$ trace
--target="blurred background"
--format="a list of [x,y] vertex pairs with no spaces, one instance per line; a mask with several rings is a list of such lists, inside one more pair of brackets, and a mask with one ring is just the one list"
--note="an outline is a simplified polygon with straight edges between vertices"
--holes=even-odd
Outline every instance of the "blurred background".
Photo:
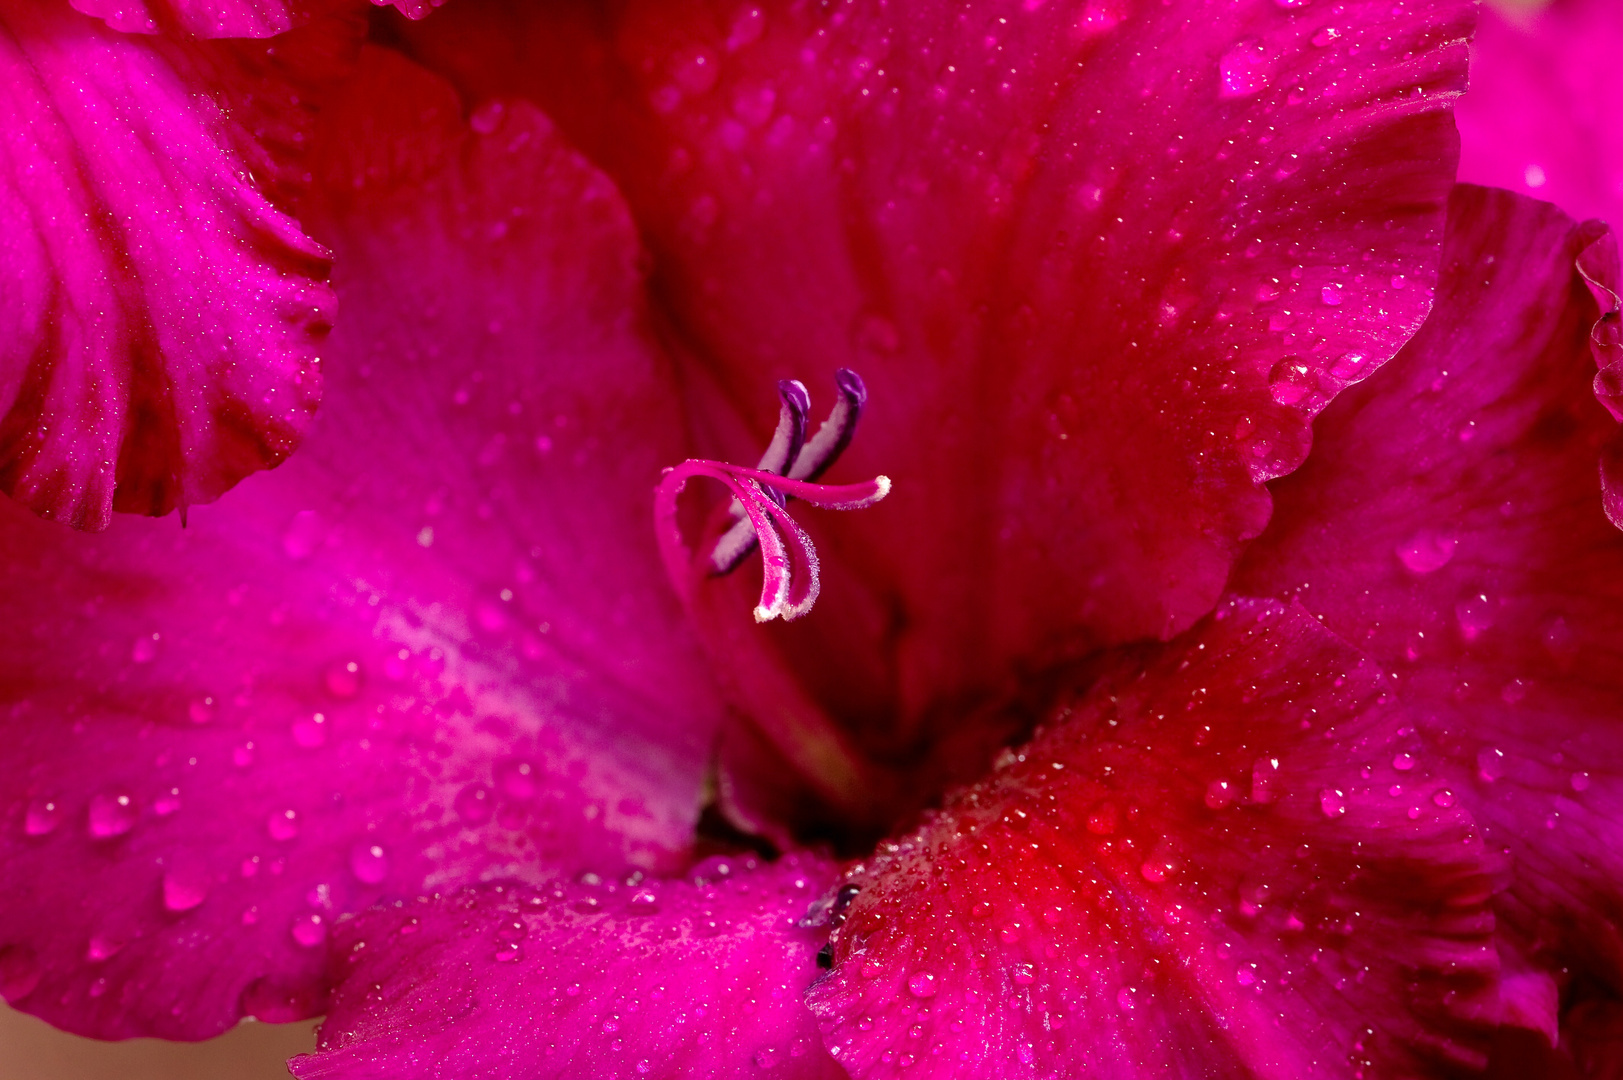
[[204,1043],[178,1044],[142,1039],[116,1043],[99,1042],[60,1033],[34,1018],[15,1011],[0,1003],[0,1080],[286,1080],[288,1075],[284,1062],[291,1056],[314,1049],[314,1020],[285,1026],[246,1022],[225,1035]]

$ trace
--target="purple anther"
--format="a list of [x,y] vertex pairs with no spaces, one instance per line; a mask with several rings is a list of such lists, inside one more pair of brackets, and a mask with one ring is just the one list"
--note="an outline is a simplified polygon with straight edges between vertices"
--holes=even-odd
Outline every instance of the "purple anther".
[[849,442],[867,393],[856,373],[841,368],[836,377],[841,396],[830,417],[808,443],[804,437],[809,398],[803,385],[791,379],[780,382],[780,422],[758,469],[694,459],[666,471],[655,497],[656,531],[667,573],[686,603],[696,587],[691,558],[678,526],[677,499],[687,480],[699,475],[722,482],[734,495],[729,510],[735,520],[712,547],[706,560],[711,574],[727,573],[758,546],[763,554],[763,590],[754,614],[757,621],[797,618],[811,609],[820,589],[817,556],[809,538],[788,513],[786,506],[791,496],[828,509],[856,509],[872,505],[888,495],[891,483],[884,475],[856,485],[826,485],[809,482],[829,466]]
[[788,475],[788,470],[800,457],[804,445],[810,406],[809,392],[799,380],[786,379],[779,381],[780,417],[772,439],[756,467],[762,471]]
[[806,441],[785,475],[802,480],[816,480],[836,461],[852,440],[867,398],[865,383],[857,373],[847,368],[839,368],[834,376],[840,396],[830,415],[810,440]]
[[[757,469],[801,480],[817,480],[837,459],[852,440],[867,398],[866,386],[858,373],[844,367],[836,371],[835,380],[839,396],[829,416],[810,440],[805,439],[806,418],[810,408],[809,394],[798,380],[780,380],[780,420],[772,440]],[[711,549],[710,572],[718,576],[731,572],[755,549],[756,531],[747,519],[744,505],[736,498],[729,509],[733,522]],[[769,489],[767,495],[783,507],[785,496]]]

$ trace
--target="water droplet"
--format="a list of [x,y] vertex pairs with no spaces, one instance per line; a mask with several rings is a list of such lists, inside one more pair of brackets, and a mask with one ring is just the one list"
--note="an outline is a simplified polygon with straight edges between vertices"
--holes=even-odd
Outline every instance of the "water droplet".
[[1033,984],[1036,980],[1032,964],[1022,963],[1015,966],[1012,976],[1013,983],[1022,986],[1028,986]]
[[773,1070],[779,1063],[779,1052],[771,1047],[758,1051],[754,1056],[754,1062],[759,1069],[766,1070]]
[[1329,373],[1336,378],[1348,383],[1359,382],[1367,373],[1370,358],[1369,354],[1358,351],[1348,351],[1336,358],[1329,367]]
[[178,812],[182,805],[179,788],[172,788],[160,795],[153,801],[153,812],[160,817],[166,817]]
[[1223,54],[1219,62],[1221,85],[1220,96],[1226,98],[1250,96],[1266,87],[1269,75],[1266,51],[1260,42],[1252,40],[1242,42]]
[[389,866],[386,852],[380,845],[366,841],[360,841],[351,847],[349,858],[349,867],[354,877],[362,883],[374,885],[383,881],[388,874]]
[[1251,801],[1260,805],[1266,805],[1273,802],[1276,796],[1272,786],[1279,767],[1279,759],[1272,757],[1259,757],[1254,761],[1252,771],[1252,786]]
[[1492,783],[1503,777],[1505,765],[1504,753],[1498,749],[1484,747],[1477,752],[1476,759],[1479,777],[1485,782]]
[[1397,557],[1408,570],[1419,575],[1429,574],[1443,567],[1453,558],[1457,544],[1456,539],[1431,528],[1422,528],[1406,543],[1398,546],[1395,550]]
[[138,637],[132,646],[131,655],[133,662],[142,664],[151,662],[157,657],[160,635],[155,632],[147,636]]
[[937,980],[935,974],[927,971],[917,971],[910,977],[908,985],[909,990],[916,998],[927,999],[935,996],[937,992]]
[[483,135],[490,135],[500,127],[505,111],[505,105],[499,101],[493,100],[480,103],[469,115],[469,127],[477,133]]
[[1321,301],[1325,304],[1331,306],[1339,306],[1343,301],[1341,286],[1334,284],[1329,284],[1322,288],[1320,294]]
[[1104,802],[1094,808],[1090,814],[1087,823],[1087,828],[1090,833],[1097,835],[1109,835],[1114,833],[1118,827],[1119,813],[1114,803]]
[[317,748],[325,744],[327,737],[327,721],[324,714],[318,712],[306,717],[297,718],[293,723],[291,731],[294,742],[301,748],[310,749]]
[[1210,808],[1216,810],[1222,809],[1230,805],[1234,800],[1237,794],[1232,784],[1226,779],[1218,779],[1210,782],[1207,787],[1204,799],[1206,805]]
[[1445,788],[1439,790],[1433,794],[1432,800],[1436,806],[1443,808],[1453,807],[1457,799],[1451,790]]
[[319,516],[313,511],[306,510],[295,514],[282,538],[283,551],[290,559],[301,560],[308,558],[320,547],[325,535],[325,528]]
[[133,828],[137,817],[137,811],[132,798],[128,792],[120,790],[109,790],[97,794],[90,801],[88,815],[88,830],[91,837],[98,839],[108,839],[126,834]]
[[245,769],[251,766],[255,760],[255,745],[250,741],[235,747],[232,753],[233,764],[238,768]]
[[25,814],[24,829],[27,836],[44,836],[54,831],[61,824],[63,813],[60,803],[54,799],[44,798],[35,798],[28,804]]
[[521,759],[510,759],[499,764],[495,770],[495,779],[498,787],[506,797],[519,801],[529,801],[537,794],[539,777],[536,768],[530,761]]
[[1578,648],[1576,636],[1564,617],[1556,616],[1547,621],[1543,629],[1542,638],[1546,650],[1555,660],[1564,662],[1572,659]]
[[1131,1011],[1135,1005],[1132,988],[1123,987],[1119,989],[1116,998],[1118,1007],[1127,1011]]
[[188,706],[188,718],[194,724],[201,725],[209,723],[215,718],[215,700],[211,695],[191,700]]
[[484,783],[474,782],[463,787],[458,793],[454,801],[455,812],[464,823],[473,826],[477,826],[489,821],[494,811],[494,802],[492,790]]
[[127,944],[122,940],[101,935],[94,935],[88,942],[86,953],[87,960],[94,963],[102,962],[117,954]]
[[1018,922],[1011,922],[1000,928],[999,935],[1000,940],[1007,944],[1011,944],[1018,941],[1023,935],[1023,925]]
[[284,842],[296,838],[299,832],[298,814],[294,809],[286,809],[281,811],[274,812],[268,816],[266,824],[267,832],[272,839],[280,842]]
[[1240,966],[1236,972],[1236,981],[1242,986],[1248,987],[1254,984],[1256,980],[1253,970],[1249,967],[1245,966]]
[[201,866],[182,865],[170,868],[162,878],[163,903],[166,909],[176,913],[192,910],[202,904],[209,892],[210,882],[206,872]]
[[1414,768],[1415,761],[1412,755],[1407,752],[1399,752],[1394,757],[1392,763],[1393,768],[1401,772],[1410,770]]
[[1587,772],[1574,772],[1571,776],[1569,782],[1573,791],[1578,792],[1586,791],[1591,785],[1591,778]]
[[1327,817],[1336,818],[1344,815],[1347,809],[1344,794],[1338,790],[1324,787],[1319,794],[1320,811]]
[[1495,617],[1494,606],[1486,595],[1480,592],[1473,592],[1460,599],[1455,606],[1455,613],[1461,636],[1468,642],[1473,642],[1494,625]]
[[323,944],[326,940],[328,933],[326,921],[319,913],[308,913],[295,918],[290,927],[290,934],[297,944],[305,948],[314,948]]
[[359,662],[351,660],[336,662],[328,667],[324,674],[324,681],[328,692],[339,699],[346,700],[356,697],[361,689],[362,679],[362,670]]

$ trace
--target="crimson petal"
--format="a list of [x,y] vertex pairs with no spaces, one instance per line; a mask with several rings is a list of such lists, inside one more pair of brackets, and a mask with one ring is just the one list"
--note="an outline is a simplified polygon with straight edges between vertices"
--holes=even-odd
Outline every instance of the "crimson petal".
[[794,1080],[834,1080],[845,1075],[823,1049],[801,993],[816,975],[817,934],[796,926],[812,901],[835,877],[831,862],[797,853],[767,867],[747,859],[713,859],[697,866],[686,881],[589,881],[537,890],[496,888],[368,913],[342,929],[334,945],[347,977],[321,1030],[317,1054],[290,1063],[299,1080],[394,1080],[477,1076],[493,1080],[604,1076],[675,1078],[766,1075]]
[[988,780],[957,795],[917,832],[890,843],[846,878],[860,890],[835,931],[835,970],[810,993],[831,1052],[856,1077],[1230,1076],[1413,1075],[1438,1061],[1481,1065],[1496,1002],[1490,870],[1477,830],[1424,749],[1389,680],[1370,659],[1320,627],[1300,606],[1232,600],[1189,636],[1151,656],[1132,651]]
[[668,371],[645,334],[636,233],[613,189],[527,105],[478,115],[470,132],[450,88],[387,52],[370,51],[348,99],[329,112],[321,169],[333,189],[324,229],[343,261],[338,283],[348,317],[334,337],[330,400],[305,449],[284,467],[193,513],[190,526],[122,517],[104,536],[69,535],[13,506],[0,512],[0,733],[0,862],[29,888],[0,890],[0,993],[61,1027],[104,1037],[214,1035],[246,1012],[284,1021],[322,1009],[327,935],[338,916],[391,896],[572,869],[673,869],[688,859],[709,747],[720,711],[663,576],[648,521],[648,497],[661,464],[686,453]]
[[[860,370],[871,392],[869,415],[849,455],[853,476],[891,475],[898,494],[864,520],[838,521],[816,537],[831,584],[814,618],[768,637],[817,702],[875,757],[910,763],[947,737],[975,697],[1012,694],[1017,670],[1114,642],[1178,632],[1212,607],[1241,541],[1260,532],[1270,512],[1263,481],[1295,468],[1308,448],[1308,418],[1344,385],[1374,371],[1418,328],[1428,309],[1456,145],[1448,107],[1463,85],[1470,4],[1309,4],[1068,0],[972,10],[927,0],[872,7],[688,2],[627,4],[611,17],[585,5],[548,4],[515,26],[496,4],[458,4],[408,36],[418,54],[454,72],[472,98],[514,86],[531,92],[622,185],[654,249],[657,288],[680,334],[728,401],[698,406],[720,445],[705,456],[746,461],[768,432],[747,434],[723,413],[768,417],[744,392],[793,375],[819,387],[836,366]],[[748,581],[735,587],[734,610],[748,612]],[[768,701],[743,705],[769,718]]]
[[1277,521],[1236,570],[1236,589],[1296,596],[1329,627],[1355,641],[1396,672],[1430,746],[1450,757],[1459,796],[1470,804],[1492,846],[1512,859],[1510,887],[1497,905],[1508,944],[1561,983],[1564,1007],[1623,976],[1623,862],[1615,839],[1623,781],[1623,536],[1605,517],[1596,464],[1618,437],[1618,425],[1593,398],[1591,336],[1599,311],[1574,262],[1597,269],[1594,226],[1576,226],[1556,208],[1498,191],[1462,186],[1452,200],[1443,280],[1434,317],[1375,387],[1360,388],[1319,418],[1314,456],[1300,474],[1279,484]]

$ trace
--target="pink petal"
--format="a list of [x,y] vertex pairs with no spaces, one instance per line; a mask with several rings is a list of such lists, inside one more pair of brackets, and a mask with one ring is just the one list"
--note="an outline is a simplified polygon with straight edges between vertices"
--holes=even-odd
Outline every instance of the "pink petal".
[[1370,1076],[1416,1075],[1441,1063],[1481,1064],[1486,1043],[1480,1014],[1496,1002],[1489,867],[1482,844],[1378,667],[1295,606],[1232,600],[1186,639],[1147,656],[1142,649],[1116,659],[1092,691],[1052,715],[1053,726],[1006,760],[992,778],[951,798],[943,811],[847,875],[859,891],[834,932],[835,971],[809,995],[831,1052],[855,1077],[1234,1076],[1302,1077],[1342,1071]]
[[16,1],[1,8],[0,80],[9,88],[0,115],[9,166],[0,188],[0,215],[8,241],[0,266],[8,299],[0,343],[0,489],[44,516],[93,530],[105,528],[114,509],[155,515],[213,499],[251,472],[275,466],[300,442],[321,396],[320,347],[333,315],[327,252],[277,206],[287,171],[302,172],[302,149],[323,84],[355,41],[355,23],[329,20],[270,46],[128,38],[59,5]]
[[1319,418],[1314,455],[1302,473],[1279,485],[1277,521],[1236,570],[1239,590],[1295,595],[1316,615],[1396,671],[1405,697],[1423,718],[1427,743],[1451,758],[1457,794],[1482,823],[1489,846],[1510,856],[1510,885],[1497,907],[1510,942],[1558,980],[1566,1009],[1589,994],[1585,981],[1623,975],[1623,853],[1618,830],[1623,797],[1623,536],[1604,516],[1595,460],[1617,436],[1618,426],[1593,399],[1590,333],[1598,313],[1594,300],[1572,267],[1595,238],[1551,206],[1490,190],[1462,186],[1454,196],[1437,311],[1376,387],[1362,388]]
[[834,882],[834,866],[825,859],[799,853],[762,867],[752,858],[711,860],[697,866],[689,880],[608,880],[538,889],[493,888],[369,913],[342,928],[333,947],[347,969],[313,1057],[295,1058],[290,1067],[301,1080],[478,1076],[492,1080],[598,1076],[672,1078],[762,1075],[798,1080],[844,1076],[822,1048],[814,1021],[801,998],[818,971],[813,960],[821,934],[795,926],[814,899]]
[[[267,38],[304,25],[324,11],[344,9],[347,0],[71,0],[74,9],[104,20],[111,28],[128,33],[152,34],[175,30],[202,38]],[[412,19],[422,19],[445,0],[371,0],[375,6],[393,6]],[[353,0],[348,0],[347,7],[357,7]]]
[[390,898],[500,878],[539,880],[560,870],[674,869],[688,859],[718,707],[660,569],[647,511],[660,464],[686,452],[668,373],[646,335],[635,229],[611,186],[567,147],[528,105],[478,117],[471,133],[449,88],[390,53],[368,53],[350,98],[329,112],[324,172],[346,192],[324,215],[347,315],[332,341],[328,403],[306,446],[288,465],[193,513],[190,526],[121,517],[104,536],[67,534],[13,506],[0,512],[0,859],[18,888],[0,890],[0,991],[59,1026],[104,1037],[213,1035],[245,1012],[285,1020],[322,1011],[327,933],[341,914]]
[[1596,216],[1623,222],[1623,146],[1615,136],[1619,114],[1623,114],[1623,89],[1614,73],[1615,59],[1623,49],[1623,9],[1608,0],[1559,0],[1548,4],[1522,5],[1522,11],[1502,13],[1491,3],[1485,5],[1473,43],[1470,88],[1457,109],[1461,136],[1460,180],[1506,188],[1553,201],[1577,217]]
[[[1018,672],[1117,641],[1176,633],[1212,607],[1240,542],[1262,530],[1270,510],[1263,480],[1294,469],[1308,448],[1308,418],[1345,384],[1376,370],[1414,331],[1427,313],[1456,143],[1447,107],[1463,84],[1468,3],[1313,5],[1035,1],[1007,11],[922,1],[859,9],[727,3],[633,4],[596,40],[604,19],[565,4],[510,26],[489,8],[453,7],[411,37],[418,53],[454,71],[472,98],[514,85],[538,97],[623,186],[654,251],[661,296],[708,377],[692,380],[720,460],[754,460],[777,412],[761,400],[780,376],[820,385],[839,364],[861,371],[871,392],[869,413],[842,469],[895,479],[895,495],[862,519],[813,524],[827,586],[814,617],[761,639],[874,757],[913,761],[941,743],[977,697],[1013,694]],[[746,619],[754,583],[744,581],[731,604]],[[769,719],[771,702],[752,698],[745,708]]]

